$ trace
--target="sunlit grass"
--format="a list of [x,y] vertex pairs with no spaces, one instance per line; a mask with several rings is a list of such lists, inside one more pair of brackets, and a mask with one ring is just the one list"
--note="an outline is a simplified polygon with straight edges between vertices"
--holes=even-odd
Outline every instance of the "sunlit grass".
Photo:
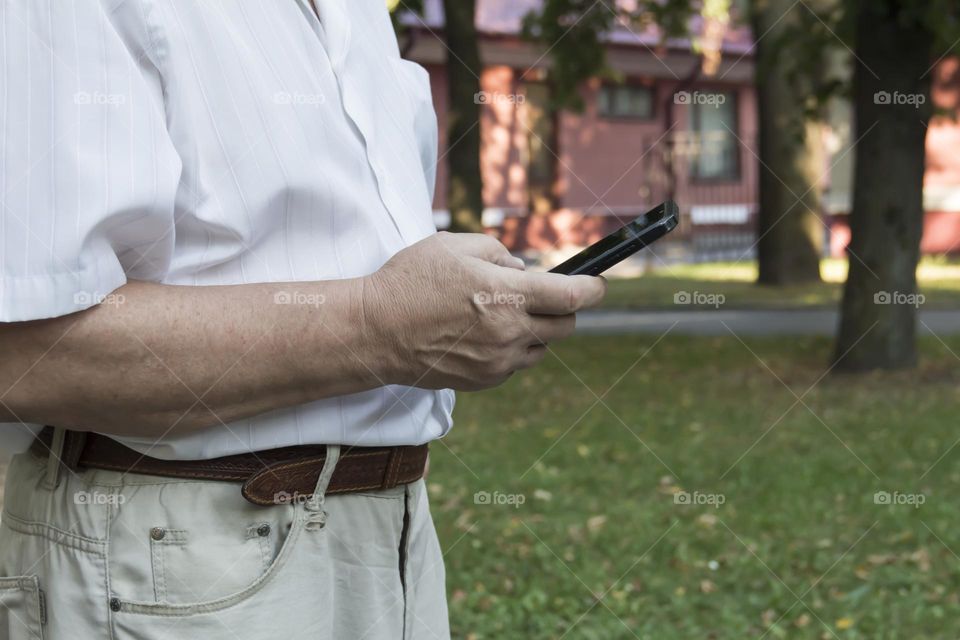
[[[757,267],[755,262],[728,262],[661,266],[640,277],[628,278],[611,278],[608,297],[603,305],[608,308],[660,308],[681,309],[686,308],[674,304],[674,295],[680,292],[697,292],[705,294],[723,294],[726,308],[745,307],[758,307],[762,308],[836,306],[841,299],[843,283],[846,279],[848,264],[846,260],[828,259],[821,262],[822,283],[773,287],[756,285]],[[921,291],[926,297],[925,308],[960,308],[960,263],[943,259],[924,259],[917,270]]]
[[[634,638],[661,640],[700,638],[932,638],[955,637],[960,613],[960,516],[956,507],[960,476],[956,405],[960,362],[934,338],[923,342],[923,363],[919,371],[852,378],[829,375],[822,380],[831,346],[825,338],[768,339],[702,338],[631,336],[578,338],[558,346],[541,368],[519,374],[500,390],[459,395],[453,432],[432,448],[433,465],[428,484],[446,562],[454,638]],[[877,491],[924,497],[922,506],[875,504]],[[676,504],[675,493],[724,496],[721,506]],[[476,492],[512,497],[513,504],[477,504]],[[950,348],[960,354],[960,339],[947,339]]]

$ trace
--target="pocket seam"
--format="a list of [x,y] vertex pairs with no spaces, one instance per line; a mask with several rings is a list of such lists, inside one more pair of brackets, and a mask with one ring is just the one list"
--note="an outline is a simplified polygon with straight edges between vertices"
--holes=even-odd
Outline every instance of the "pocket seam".
[[297,513],[294,523],[278,554],[265,572],[249,585],[241,590],[232,594],[208,601],[195,603],[154,603],[122,600],[120,611],[114,615],[129,613],[154,616],[181,617],[197,614],[218,612],[243,603],[251,598],[272,581],[285,565],[303,529],[303,513]]
[[271,552],[274,533],[272,527],[268,535],[262,537],[259,533],[259,528],[264,525],[269,525],[269,523],[263,522],[251,524],[247,529],[247,539],[256,542],[260,551],[261,565],[261,572],[268,571],[273,558]]
[[4,510],[2,517],[2,524],[8,527],[13,531],[25,535],[41,537],[49,541],[78,551],[91,553],[102,557],[106,557],[106,542],[65,531],[47,523],[24,520]]
[[[31,621],[32,628],[28,628],[31,637],[35,637],[39,640],[43,640],[43,607],[40,593],[39,578],[36,574],[27,576],[18,576],[0,577],[0,591],[17,591],[22,592],[28,596],[24,604],[24,609]],[[11,614],[18,618],[12,609],[8,608]],[[19,622],[26,624],[23,620]]]

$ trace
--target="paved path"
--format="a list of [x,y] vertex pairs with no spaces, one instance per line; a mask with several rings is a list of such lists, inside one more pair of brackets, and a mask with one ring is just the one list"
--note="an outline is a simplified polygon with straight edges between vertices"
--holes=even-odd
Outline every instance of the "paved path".
[[[584,334],[663,333],[676,323],[670,333],[690,335],[728,335],[731,331],[739,335],[834,335],[838,324],[838,313],[835,309],[821,309],[741,310],[697,310],[679,311],[597,310],[579,313],[577,321],[577,333]],[[933,332],[939,335],[960,334],[960,310],[921,310],[918,329],[921,334]]]

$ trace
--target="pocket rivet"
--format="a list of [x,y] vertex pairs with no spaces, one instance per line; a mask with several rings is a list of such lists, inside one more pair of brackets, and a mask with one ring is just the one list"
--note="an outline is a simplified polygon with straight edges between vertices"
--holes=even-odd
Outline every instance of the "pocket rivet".
[[266,537],[270,535],[271,529],[270,524],[263,524],[258,527],[257,532],[258,536],[262,537]]
[[155,527],[150,530],[150,536],[153,540],[157,540],[157,541],[161,540],[165,537],[166,533],[165,529],[161,527]]
[[114,597],[109,600],[109,606],[112,611],[117,612],[121,610],[122,606],[121,602],[119,598]]

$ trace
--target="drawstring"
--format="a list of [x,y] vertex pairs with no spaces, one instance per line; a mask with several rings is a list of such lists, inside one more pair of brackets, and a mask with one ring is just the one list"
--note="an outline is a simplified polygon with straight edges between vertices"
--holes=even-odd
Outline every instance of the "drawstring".
[[306,530],[316,530],[324,528],[326,523],[327,513],[324,509],[325,494],[339,458],[340,454],[340,445],[326,445],[326,455],[323,466],[313,493],[303,506],[306,512]]

